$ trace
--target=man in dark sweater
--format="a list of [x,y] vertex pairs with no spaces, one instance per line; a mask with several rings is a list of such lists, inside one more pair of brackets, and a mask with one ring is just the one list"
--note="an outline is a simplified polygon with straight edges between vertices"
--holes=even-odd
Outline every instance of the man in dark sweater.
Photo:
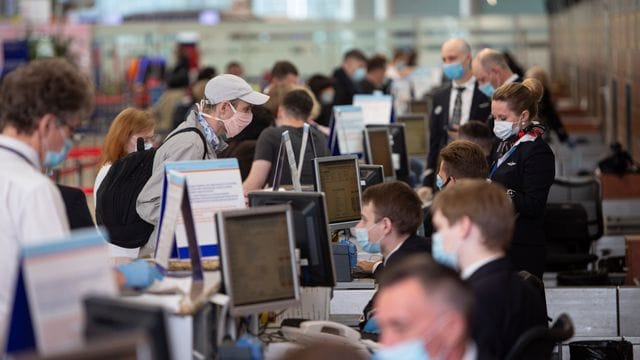
[[[299,89],[288,92],[279,108],[276,123],[277,127],[268,128],[262,131],[256,143],[254,159],[250,172],[243,184],[245,192],[262,189],[266,184],[273,185],[273,178],[277,162],[283,132],[288,130],[295,157],[295,163],[299,166],[299,160],[303,136],[303,129],[305,122],[309,117],[314,103],[306,90]],[[314,177],[313,168],[313,157],[329,156],[326,137],[312,126],[309,133],[309,142],[314,141],[316,154],[313,153],[313,148],[310,143],[305,148],[303,167],[299,168],[301,184],[313,184]],[[292,184],[290,169],[288,161],[285,155],[280,184]]]
[[547,321],[543,294],[524,281],[514,269],[506,255],[512,236],[515,222],[515,213],[510,200],[505,194],[506,190],[499,185],[486,182],[485,180],[465,179],[457,182],[455,186],[448,187],[435,197],[433,204],[433,222],[437,232],[433,234],[433,257],[437,261],[460,270],[462,278],[470,284],[474,292],[475,306],[471,330],[472,336],[479,349],[497,359],[504,359],[519,337],[525,332],[535,326],[547,326]]

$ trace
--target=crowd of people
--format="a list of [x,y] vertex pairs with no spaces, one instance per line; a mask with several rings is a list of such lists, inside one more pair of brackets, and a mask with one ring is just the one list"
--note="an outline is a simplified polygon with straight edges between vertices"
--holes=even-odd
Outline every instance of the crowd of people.
[[[545,243],[542,222],[549,190],[554,178],[554,156],[545,139],[552,128],[564,142],[567,138],[537,69],[527,80],[512,71],[503,52],[485,48],[473,55],[471,45],[461,38],[446,40],[441,49],[444,85],[433,91],[425,170],[418,185],[394,181],[372,186],[363,193],[361,221],[353,231],[362,251],[381,252],[382,261],[357,263],[360,269],[373,275],[381,287],[363,310],[362,332],[377,335],[382,346],[378,358],[412,358],[483,359],[504,358],[521,334],[530,328],[547,324],[544,295],[521,279],[520,270],[541,278],[545,267]],[[158,224],[165,162],[236,157],[239,161],[245,192],[273,186],[282,132],[289,131],[296,159],[303,158],[300,177],[302,184],[313,184],[313,158],[330,155],[327,143],[333,105],[352,104],[354,94],[389,93],[395,81],[408,77],[417,65],[415,51],[397,50],[391,61],[377,53],[368,58],[361,50],[348,50],[332,75],[314,74],[304,83],[296,66],[285,59],[274,64],[269,82],[258,92],[245,79],[241,63],[231,63],[220,76],[212,69],[204,69],[192,85],[181,71],[172,72],[167,93],[149,110],[126,108],[114,119],[107,134],[94,188],[96,193],[112,165],[129,154],[156,146],[152,174],[134,201],[138,216],[154,227]],[[42,171],[60,165],[72,145],[71,136],[92,109],[92,91],[90,83],[76,68],[62,60],[36,61],[6,76],[0,89],[0,156],[6,169],[0,176],[0,192],[8,205],[0,209],[2,257],[1,272],[11,279],[16,276],[19,246],[68,234],[70,219],[59,191]],[[158,274],[135,262],[115,270],[122,286],[146,287]],[[153,254],[154,241],[148,241],[138,249],[113,248],[119,256],[138,258]],[[7,321],[12,285],[3,281],[0,291],[0,324]],[[288,166],[282,167],[282,185],[293,183]],[[302,146],[306,124],[314,146]],[[153,141],[155,133],[167,134],[161,145]],[[425,236],[416,234],[422,224]],[[0,344],[5,334],[0,326]]]

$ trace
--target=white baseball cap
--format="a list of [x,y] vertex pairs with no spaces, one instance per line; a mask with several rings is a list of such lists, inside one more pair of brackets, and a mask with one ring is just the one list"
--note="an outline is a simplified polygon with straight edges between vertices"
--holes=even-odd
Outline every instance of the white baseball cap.
[[261,105],[267,102],[269,98],[267,95],[254,91],[248,83],[243,79],[237,76],[230,74],[222,74],[208,81],[205,87],[205,98],[212,104],[217,104],[223,101],[227,101],[239,99],[253,105]]

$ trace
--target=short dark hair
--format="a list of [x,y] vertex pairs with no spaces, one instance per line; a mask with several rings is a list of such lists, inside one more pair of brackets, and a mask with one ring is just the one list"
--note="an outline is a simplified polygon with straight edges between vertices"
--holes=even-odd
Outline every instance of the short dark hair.
[[442,149],[439,155],[440,161],[438,166],[443,166],[447,175],[456,179],[471,178],[487,178],[489,169],[485,154],[482,148],[478,145],[472,142],[465,140],[456,140]]
[[376,55],[371,58],[367,61],[367,73],[377,70],[386,70],[387,61],[386,58],[380,55]]
[[455,223],[464,217],[468,217],[470,221],[478,226],[485,240],[486,247],[493,250],[507,250],[510,245],[515,224],[515,213],[512,202],[508,197],[505,188],[495,183],[490,183],[485,180],[475,179],[462,179],[453,186],[448,186],[435,197],[431,209],[433,213],[440,211],[451,225]]
[[403,182],[396,181],[377,184],[366,189],[362,197],[362,204],[372,203],[374,207],[375,221],[376,222],[385,217],[389,218],[397,231],[401,234],[415,234],[423,219],[422,202],[413,189]]
[[322,90],[329,88],[333,88],[334,83],[333,79],[321,74],[315,74],[307,80],[307,85],[312,91],[316,96],[319,96]]
[[474,300],[472,291],[469,285],[462,280],[456,271],[446,266],[439,264],[430,256],[423,254],[417,254],[403,259],[403,261],[394,263],[385,268],[378,279],[380,290],[381,290],[405,280],[414,279],[418,281],[427,295],[436,298],[440,303],[457,311],[462,314],[466,321],[468,326],[471,324]]
[[297,76],[299,75],[298,71],[295,65],[288,61],[277,61],[274,65],[271,71],[272,77],[276,79],[284,79],[287,75],[291,74]]
[[209,80],[213,78],[217,75],[217,70],[212,66],[208,66],[201,69],[200,70],[197,77],[197,80]]
[[303,120],[307,120],[311,113],[313,106],[313,101],[307,91],[300,89],[290,91],[286,94],[280,106],[283,107],[284,111],[289,114],[292,118]]
[[467,140],[479,145],[485,152],[486,155],[491,152],[492,147],[493,143],[494,135],[492,131],[484,122],[476,120],[471,120],[459,127],[459,139],[463,140]]
[[72,116],[88,116],[93,107],[93,90],[87,77],[82,74],[77,68],[66,60],[61,58],[54,59],[36,60],[13,71],[4,78],[0,87],[0,132],[7,126],[15,127],[19,133],[30,134],[37,128],[39,120],[46,114],[52,114],[60,118],[63,123]]
[[343,61],[352,58],[365,62],[368,60],[362,51],[358,49],[351,49],[344,54]]

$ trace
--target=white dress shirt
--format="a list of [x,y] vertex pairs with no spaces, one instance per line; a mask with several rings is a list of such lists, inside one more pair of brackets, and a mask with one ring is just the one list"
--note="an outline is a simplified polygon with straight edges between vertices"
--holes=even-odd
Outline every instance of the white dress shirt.
[[26,144],[8,136],[0,135],[0,163],[2,167],[0,174],[0,198],[3,204],[0,209],[0,348],[4,350],[11,313],[18,270],[20,247],[25,245],[57,240],[69,234],[69,225],[63,201],[58,189],[52,181],[40,172],[40,164],[38,156],[35,150]]
[[515,73],[510,76],[510,77],[505,80],[504,84],[507,84],[515,82],[516,78],[517,80],[519,76]]
[[449,120],[451,120],[453,114],[453,110],[455,105],[455,100],[458,92],[457,87],[464,87],[465,89],[462,93],[461,99],[462,101],[461,112],[460,125],[463,125],[469,121],[471,107],[476,80],[475,77],[471,77],[467,82],[462,84],[458,84],[453,80],[451,89],[449,109]]

